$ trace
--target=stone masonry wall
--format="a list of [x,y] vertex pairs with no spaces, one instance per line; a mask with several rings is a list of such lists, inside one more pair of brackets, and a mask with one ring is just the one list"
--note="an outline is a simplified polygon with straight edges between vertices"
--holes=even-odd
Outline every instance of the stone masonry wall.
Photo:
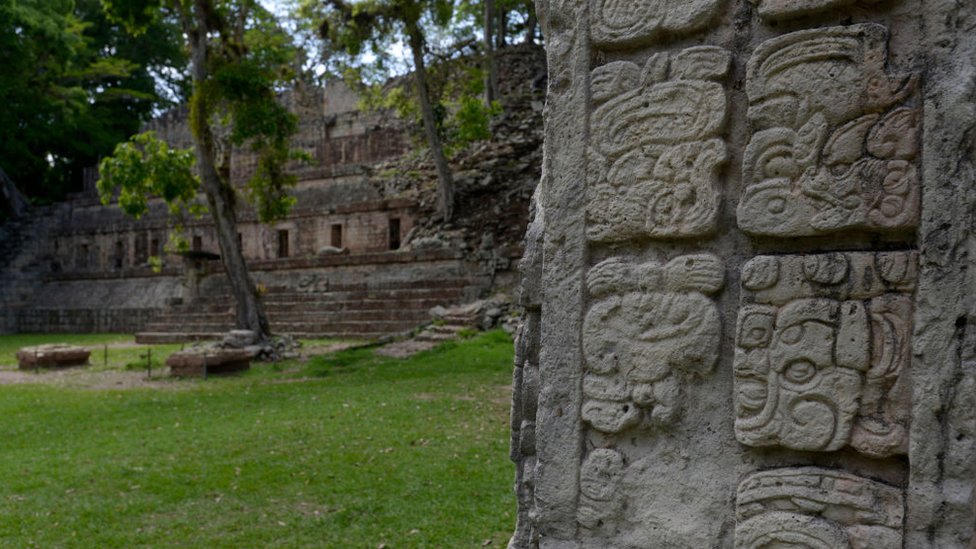
[[14,331],[20,333],[134,333],[140,331],[161,312],[163,308],[149,309],[145,308],[131,309],[98,308],[84,309],[48,309],[34,308],[17,312]]
[[905,0],[541,0],[537,3],[547,42],[549,74],[543,173],[522,266],[522,303],[528,312],[516,343],[512,429],[519,513],[512,548],[714,548],[907,549],[976,547],[976,354],[973,214],[976,203],[976,8],[971,2]]

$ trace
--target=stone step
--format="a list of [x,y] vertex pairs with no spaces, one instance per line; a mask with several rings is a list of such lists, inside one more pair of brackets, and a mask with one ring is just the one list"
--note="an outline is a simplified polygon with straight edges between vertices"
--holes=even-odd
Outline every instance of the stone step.
[[418,322],[410,321],[354,321],[319,323],[277,323],[272,320],[271,325],[272,331],[290,334],[302,332],[310,332],[317,333],[324,332],[345,333],[356,332],[397,333],[407,331],[415,327]]
[[[313,308],[284,311],[272,310],[267,311],[269,318],[272,322],[321,322],[341,320],[401,320],[422,321],[429,320],[429,314],[426,309],[386,309],[364,310],[353,309],[346,311],[318,311]],[[205,321],[220,322],[233,319],[234,315],[230,312],[217,313],[213,312],[188,312],[180,314],[165,313],[155,318],[153,322],[168,324],[177,324],[181,322],[195,321],[200,322]]]
[[135,334],[135,342],[139,344],[167,344],[199,341],[216,340],[222,338],[225,333],[201,332],[158,332],[146,331]]
[[[395,333],[406,331],[416,326],[417,322],[411,321],[355,321],[312,323],[301,322],[287,323],[277,323],[272,320],[271,325],[272,331],[289,334],[302,332],[315,333],[327,332],[340,333],[360,332]],[[176,326],[162,325],[155,323],[147,324],[146,332],[216,333],[225,333],[234,327],[234,322],[221,323],[215,322],[188,322]]]
[[[390,289],[317,292],[297,292],[268,294],[261,297],[265,305],[280,304],[343,301],[375,300],[417,299],[439,299],[456,300],[464,295],[464,290],[460,288],[447,288],[430,287],[426,288]],[[231,295],[216,295],[202,296],[196,299],[194,303],[202,306],[212,304],[225,304],[234,300]]]
[[427,279],[411,280],[346,284],[331,284],[326,287],[319,289],[320,285],[313,283],[307,289],[299,290],[288,287],[273,286],[267,288],[267,295],[286,294],[301,294],[352,291],[398,290],[407,289],[452,288],[465,288],[471,285],[471,280],[464,278],[444,278],[435,280]]
[[[297,308],[301,310],[334,311],[361,310],[365,311],[386,310],[428,310],[435,306],[449,304],[454,301],[446,301],[442,299],[426,298],[416,298],[418,299],[374,300],[308,301],[286,305],[264,303],[267,311],[288,311]],[[233,301],[229,300],[222,303],[202,305],[192,304],[176,306],[172,310],[173,315],[184,315],[196,312],[219,313],[225,313],[233,310]]]

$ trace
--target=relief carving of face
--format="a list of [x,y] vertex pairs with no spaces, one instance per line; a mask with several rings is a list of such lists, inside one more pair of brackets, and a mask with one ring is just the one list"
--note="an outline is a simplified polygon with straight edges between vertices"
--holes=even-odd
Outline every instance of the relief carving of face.
[[735,362],[736,390],[736,435],[741,442],[755,446],[779,445],[800,450],[833,451],[847,444],[857,411],[862,384],[862,373],[868,362],[868,321],[863,305],[858,302],[839,302],[828,299],[797,299],[777,310],[773,307],[749,307],[742,310]]

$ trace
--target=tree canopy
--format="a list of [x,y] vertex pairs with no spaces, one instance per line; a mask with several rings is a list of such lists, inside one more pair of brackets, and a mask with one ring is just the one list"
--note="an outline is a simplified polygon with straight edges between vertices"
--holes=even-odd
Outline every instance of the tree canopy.
[[99,0],[0,0],[0,66],[5,67],[0,78],[0,166],[28,195],[36,199],[51,200],[62,197],[63,193],[80,189],[83,168],[93,166],[101,156],[110,153],[115,145],[137,131],[153,112],[182,99],[186,58],[179,29],[171,19],[159,18],[140,36],[132,36],[106,17]]

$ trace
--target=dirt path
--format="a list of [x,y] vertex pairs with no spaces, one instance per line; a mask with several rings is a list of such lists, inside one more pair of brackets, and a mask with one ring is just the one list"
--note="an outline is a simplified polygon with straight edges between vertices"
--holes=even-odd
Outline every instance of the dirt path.
[[180,384],[171,379],[162,377],[166,371],[154,371],[154,379],[147,379],[145,371],[101,370],[94,370],[84,367],[73,367],[62,369],[43,369],[37,372],[17,370],[0,370],[0,385],[23,384],[40,384],[71,388],[78,388],[98,390],[150,388],[161,389],[178,389],[183,388]]

